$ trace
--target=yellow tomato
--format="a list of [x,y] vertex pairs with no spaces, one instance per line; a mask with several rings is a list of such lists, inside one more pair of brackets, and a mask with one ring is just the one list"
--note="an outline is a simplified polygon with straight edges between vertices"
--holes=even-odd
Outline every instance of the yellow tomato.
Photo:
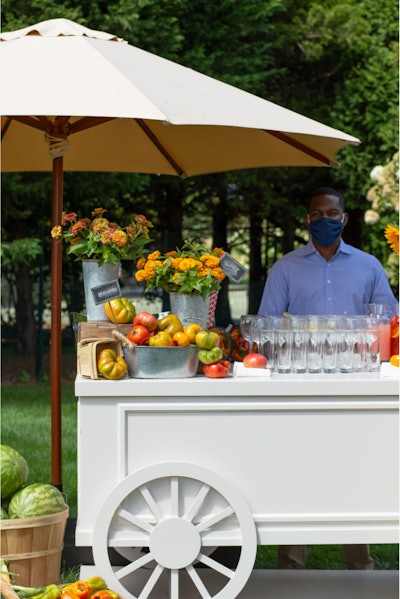
[[397,355],[392,355],[390,358],[390,363],[391,365],[396,367],[400,367],[400,358],[399,354],[395,354]]
[[178,332],[173,335],[173,341],[179,346],[189,346],[190,344],[190,339],[188,334],[182,331],[183,332]]
[[171,313],[157,320],[157,327],[158,331],[168,332],[171,336],[171,337],[177,332],[183,331],[183,327],[178,317],[175,314]]
[[175,344],[172,337],[168,332],[164,331],[161,331],[150,337],[148,343],[149,346],[174,346]]
[[194,344],[196,335],[202,328],[199,324],[195,323],[190,323],[184,327],[184,333],[188,335],[189,337],[190,343]]

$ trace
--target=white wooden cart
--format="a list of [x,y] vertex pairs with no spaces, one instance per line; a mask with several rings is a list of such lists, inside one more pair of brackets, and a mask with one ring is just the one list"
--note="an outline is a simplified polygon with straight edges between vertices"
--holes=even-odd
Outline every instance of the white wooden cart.
[[[253,569],[257,545],[300,544],[398,543],[398,381],[370,373],[351,375],[279,375],[269,378],[232,378],[216,380],[198,376],[190,379],[129,379],[118,381],[93,381],[77,376],[78,416],[78,510],[76,545],[92,546],[96,572],[126,599],[164,598],[160,590],[167,587],[169,599],[235,599],[245,586]],[[237,565],[229,568],[213,555],[216,547],[239,546]],[[108,552],[112,546],[125,560],[125,565],[113,566]]]

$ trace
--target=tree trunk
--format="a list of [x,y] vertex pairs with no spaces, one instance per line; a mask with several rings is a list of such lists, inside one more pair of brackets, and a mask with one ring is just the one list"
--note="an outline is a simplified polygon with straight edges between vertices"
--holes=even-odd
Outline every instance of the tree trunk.
[[33,284],[30,267],[23,263],[18,263],[16,270],[16,293],[17,297],[16,302],[16,326],[17,330],[16,341],[16,350],[18,354],[22,354],[31,355],[35,353],[36,349],[36,337],[37,333],[36,329],[33,299]]
[[169,251],[174,250],[182,245],[182,232],[184,188],[178,181],[178,186],[175,181],[165,186],[165,197],[166,201],[164,215],[165,213],[165,222],[163,244],[163,251]]
[[249,268],[249,297],[248,314],[257,314],[264,286],[263,270],[261,246],[262,236],[263,238],[262,221],[262,216],[256,211],[250,211],[250,247]]
[[[223,191],[213,204],[213,243],[214,247],[220,247],[227,251],[228,250],[227,231],[227,200],[226,193]],[[215,322],[217,326],[226,327],[233,322],[232,321],[229,300],[229,279],[226,277],[222,283],[218,298],[215,315]]]

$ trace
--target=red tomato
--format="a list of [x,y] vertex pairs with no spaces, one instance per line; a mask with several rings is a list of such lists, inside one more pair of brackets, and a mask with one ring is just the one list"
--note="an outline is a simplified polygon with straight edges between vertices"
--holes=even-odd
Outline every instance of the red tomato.
[[150,336],[150,332],[144,325],[137,324],[132,327],[128,333],[127,336],[130,341],[137,345],[146,345]]
[[157,318],[153,314],[143,311],[135,315],[133,322],[134,325],[141,325],[146,327],[150,332],[154,332],[157,327]]
[[222,361],[216,362],[211,364],[203,365],[203,371],[206,376],[210,378],[223,378],[228,377],[230,364],[229,361],[223,360]]
[[246,355],[243,359],[243,365],[248,368],[266,368],[267,364],[267,359],[261,354],[255,353],[251,353]]

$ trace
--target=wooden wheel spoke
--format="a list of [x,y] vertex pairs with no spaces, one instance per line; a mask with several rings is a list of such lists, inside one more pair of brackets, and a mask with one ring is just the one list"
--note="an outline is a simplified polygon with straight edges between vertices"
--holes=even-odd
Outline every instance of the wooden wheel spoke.
[[171,479],[170,483],[171,503],[171,515],[174,517],[179,516],[179,480],[177,476],[172,476]]
[[210,599],[211,597],[205,586],[194,567],[191,565],[187,567],[186,568],[186,569],[193,583],[203,599]]
[[170,575],[170,586],[171,590],[170,595],[170,599],[179,599],[179,570],[175,569],[172,569]]
[[154,587],[162,573],[164,569],[161,565],[157,564],[157,565],[153,571],[147,582],[143,588],[138,598],[139,599],[147,599]]
[[116,512],[119,516],[145,531],[149,533],[153,532],[153,526],[147,522],[136,516],[123,508],[119,508]]
[[227,567],[206,555],[200,553],[197,559],[199,561],[210,568],[230,579],[235,575],[235,571]]
[[146,503],[158,522],[162,520],[164,516],[163,515],[159,507],[153,497],[147,485],[143,485],[140,489],[140,491]]
[[234,513],[232,506],[228,506],[220,511],[199,523],[196,527],[197,531],[201,532],[211,527],[222,520]]
[[149,563],[154,559],[151,553],[146,553],[146,554],[137,559],[131,563],[125,566],[118,570],[115,574],[118,580],[120,580],[128,575],[144,566]]
[[191,522],[199,510],[205,499],[210,489],[210,485],[203,484],[197,495],[193,501],[189,509],[183,517]]

